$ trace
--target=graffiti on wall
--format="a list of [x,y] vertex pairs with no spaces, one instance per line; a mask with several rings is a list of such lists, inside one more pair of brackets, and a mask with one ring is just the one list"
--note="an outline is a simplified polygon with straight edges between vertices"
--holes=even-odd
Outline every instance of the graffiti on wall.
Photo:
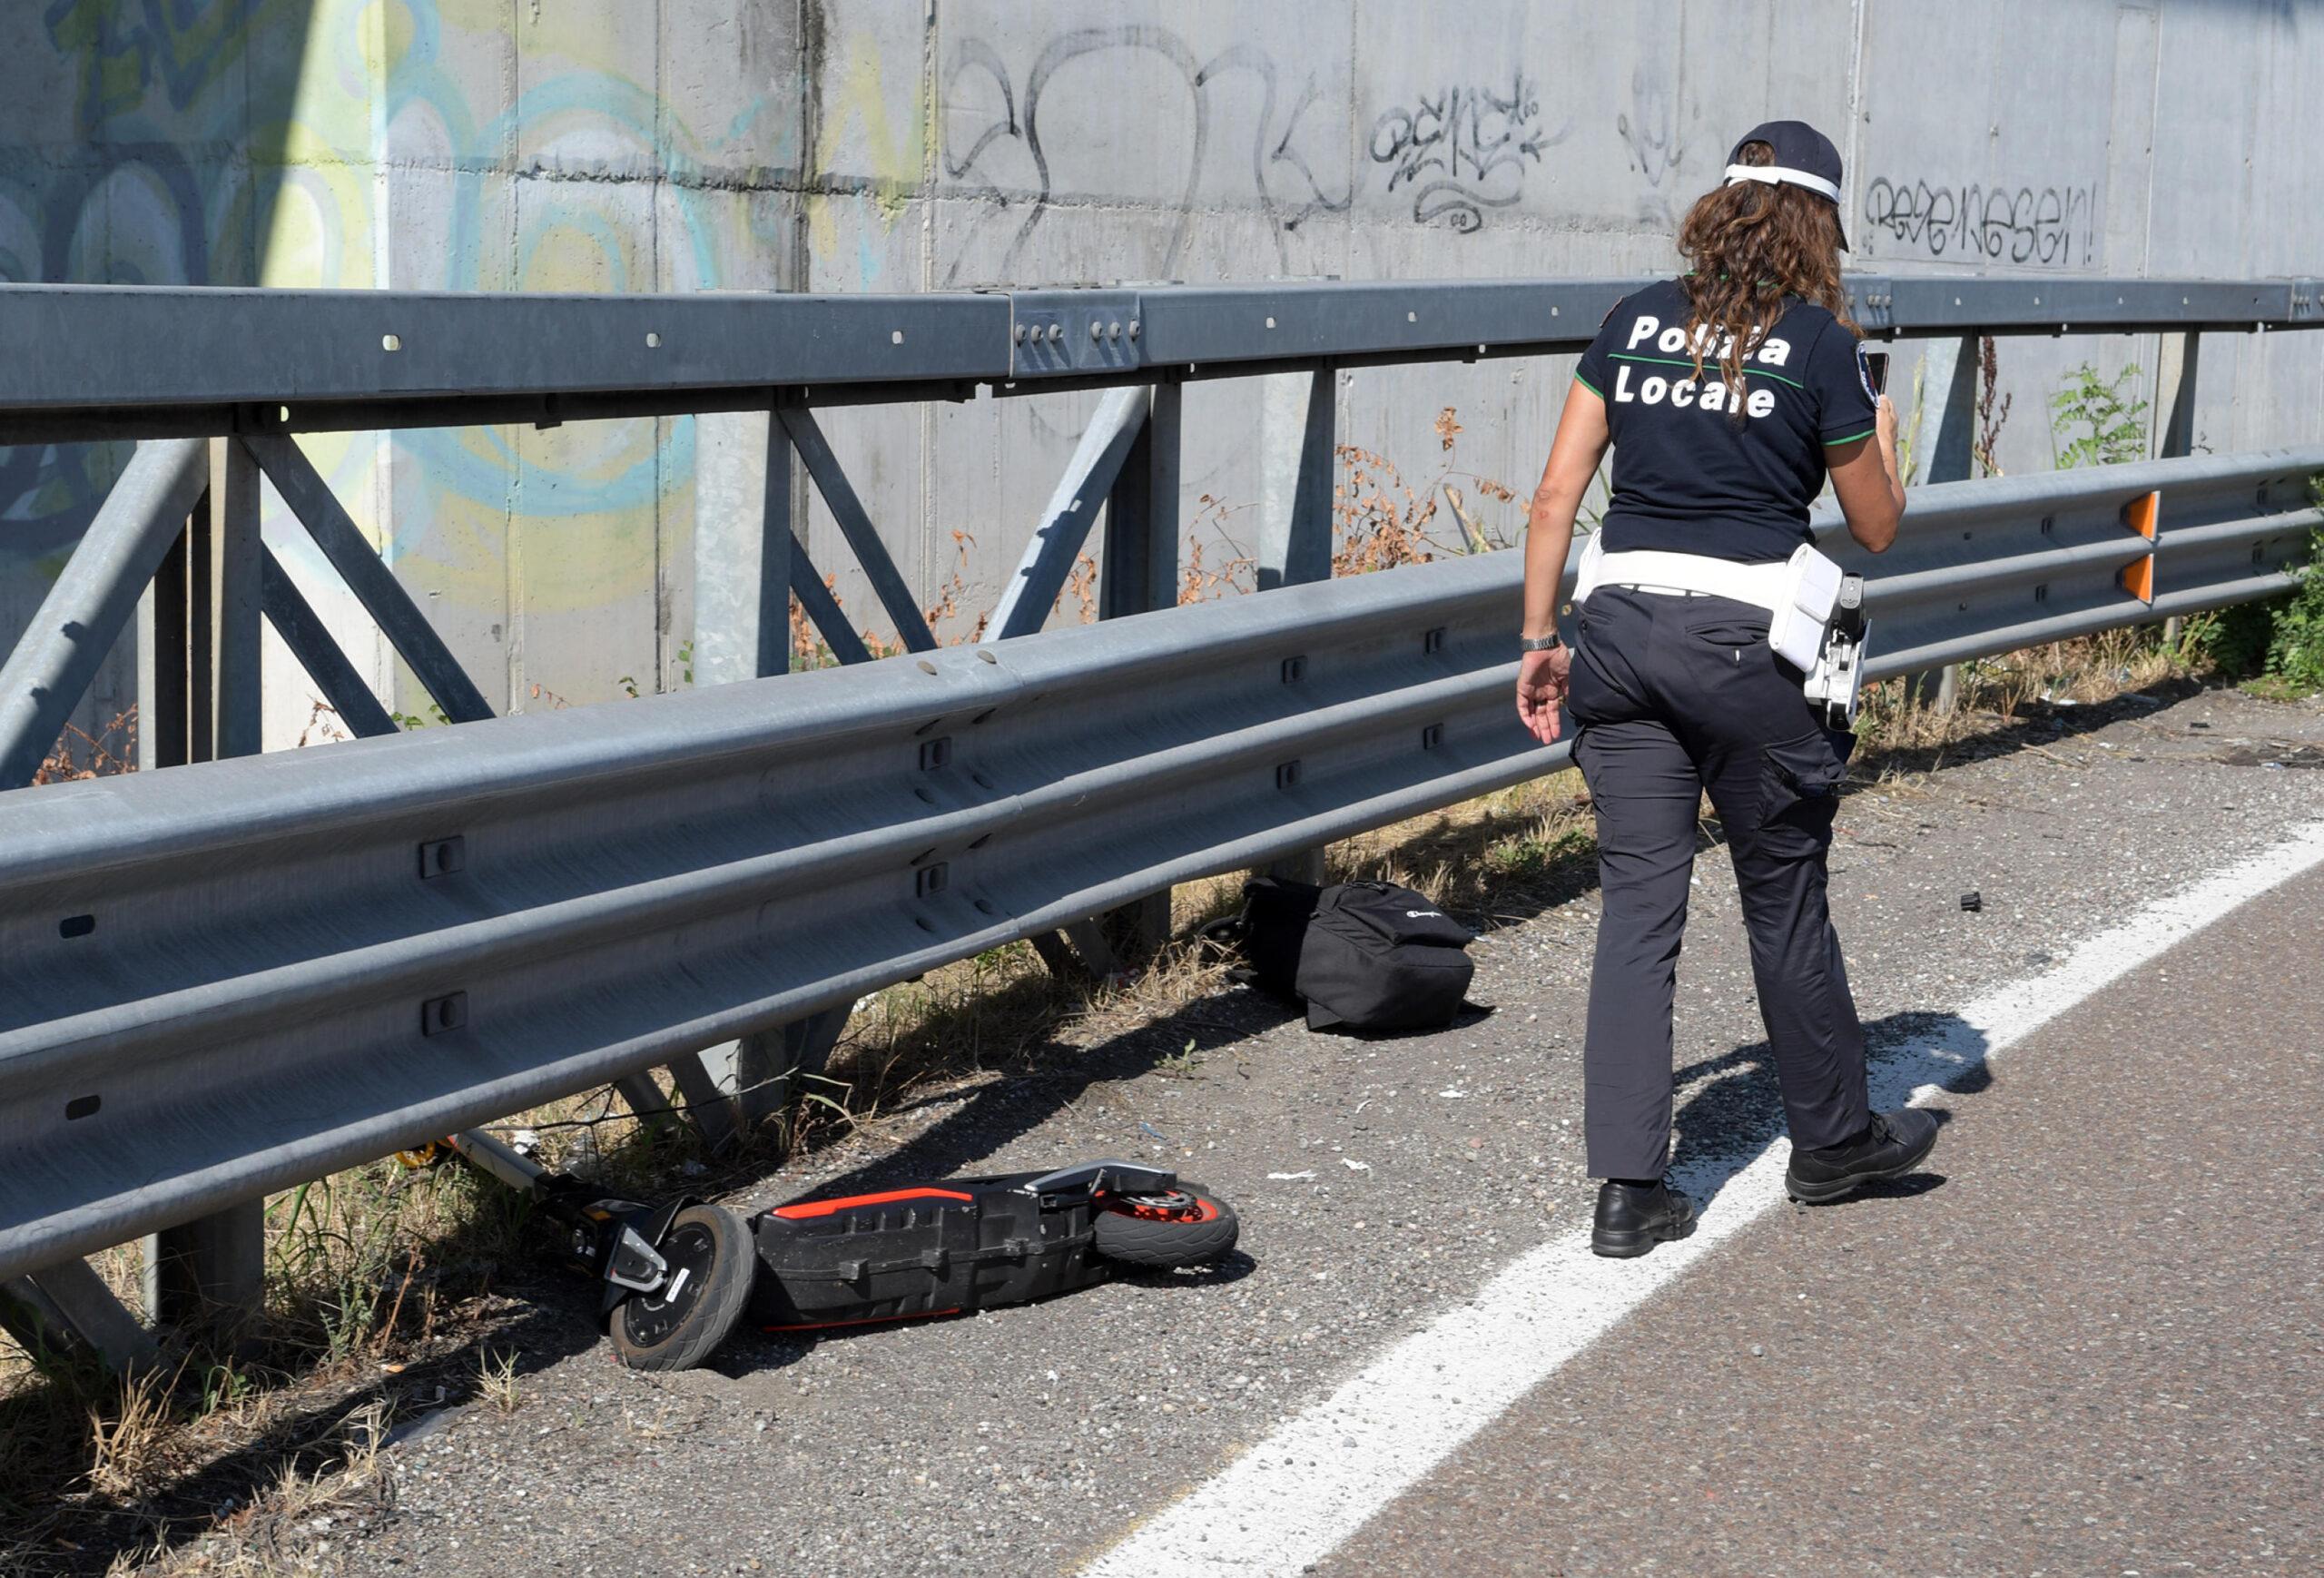
[[[1121,97],[1104,89],[1104,75],[1149,64],[1183,84],[1184,96],[1161,106],[1163,115],[1179,117],[1177,127],[1138,126],[1139,153],[1184,147],[1183,164],[1166,171],[1157,203],[1171,216],[1160,257],[1147,264],[1165,277],[1179,276],[1213,144],[1218,145],[1227,191],[1247,194],[1266,220],[1281,270],[1293,268],[1290,238],[1308,218],[1348,208],[1349,192],[1326,189],[1332,133],[1313,73],[1293,79],[1265,50],[1246,44],[1204,54],[1167,26],[1133,25],[1076,29],[1049,40],[1019,78],[995,44],[971,35],[954,44],[940,83],[940,109],[947,126],[942,168],[946,175],[991,202],[987,218],[1022,205],[998,263],[999,277],[1015,278],[1043,221],[1060,202],[1085,196],[1119,199],[1120,167],[1111,168],[1105,184],[1076,182],[1058,169],[1061,156],[1092,145],[1094,137],[1120,129],[1110,118]],[[964,271],[993,277],[994,261],[974,246],[963,246],[947,270],[947,283],[959,283]],[[1252,89],[1258,94],[1255,112],[1245,107]],[[1244,113],[1230,120],[1228,100]]]
[[[719,287],[734,259],[764,251],[763,209],[736,194],[725,172],[741,163],[763,170],[768,185],[794,182],[796,84],[764,84],[714,136],[698,138],[654,87],[654,57],[617,25],[576,43],[577,29],[509,36],[505,11],[460,0],[388,0],[383,34],[371,34],[353,0],[224,0],[207,5],[55,0],[44,17],[50,71],[71,100],[0,112],[0,125],[29,157],[0,160],[0,279],[138,283],[241,284],[445,290],[626,291]],[[353,507],[391,499],[392,518],[377,523],[391,554],[450,587],[498,587],[511,517],[591,518],[607,528],[597,564],[576,564],[574,598],[600,597],[612,559],[653,560],[634,548],[691,486],[692,422],[599,424],[567,435],[484,428],[398,432],[392,439],[394,488],[378,496],[361,484],[373,451],[347,439],[310,441]],[[0,449],[0,553],[50,563],[84,528],[121,460],[116,446]],[[527,62],[521,88],[463,67],[514,47]],[[650,188],[611,178],[641,168],[655,174]],[[569,179],[576,167],[606,172],[605,181]]]
[[1374,123],[1367,149],[1371,161],[1388,169],[1388,191],[1410,192],[1413,221],[1467,233],[1482,229],[1487,211],[1518,203],[1529,164],[1540,164],[1542,152],[1570,133],[1571,123],[1551,133],[1543,127],[1538,85],[1520,71],[1512,71],[1509,89],[1451,84],[1383,113]]
[[1875,178],[1866,189],[1864,218],[1870,230],[1930,257],[1973,261],[2066,266],[2096,262],[2094,231],[2097,193],[2095,185],[1932,185],[1924,179]]
[[1684,157],[1685,150],[1679,132],[1676,96],[1659,73],[1650,74],[1643,64],[1632,73],[1630,104],[1616,117],[1617,130],[1633,163],[1649,187],[1659,192],[1665,179]]

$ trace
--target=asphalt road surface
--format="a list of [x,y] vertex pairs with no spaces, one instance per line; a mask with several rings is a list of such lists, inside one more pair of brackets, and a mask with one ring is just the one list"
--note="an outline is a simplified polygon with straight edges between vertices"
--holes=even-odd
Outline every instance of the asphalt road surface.
[[[1850,795],[1835,855],[1835,906],[1883,1081],[1901,1089],[1942,1076],[1949,1123],[1928,1171],[1846,1206],[1807,1210],[1774,1201],[1781,1126],[1725,860],[1703,859],[1680,986],[1679,1160],[1717,1191],[1689,1253],[1552,1276],[1590,1208],[1580,1144],[1579,1022],[1597,894],[1514,917],[1479,947],[1478,995],[1499,1011],[1435,1036],[1371,1044],[1309,1034],[1267,1001],[1235,991],[1058,1068],[993,1081],[929,1110],[901,1149],[844,1149],[731,1203],[1119,1154],[1166,1159],[1238,1207],[1248,1254],[1219,1274],[1128,1280],[1033,1308],[809,1340],[738,1339],[703,1371],[649,1377],[613,1365],[575,1285],[546,1283],[514,1412],[473,1405],[426,1417],[390,1446],[397,1510],[362,1532],[318,1531],[322,1563],[348,1572],[906,1574],[1233,1573],[2312,1573],[2324,1569],[2324,1288],[2313,1242],[2323,1194],[2324,863],[2291,876],[2201,925],[2181,917],[2110,985],[2088,974],[2127,924],[2271,850],[2323,814],[2324,713],[2213,692],[2082,710],[2011,754]],[[1505,1330],[1484,1361],[1429,1383],[1451,1399],[1282,1465],[1354,1516],[1267,1522],[1236,1488],[1329,1398],[1432,1334]],[[1541,1290],[1534,1312],[1477,1307],[1512,1287]],[[1157,1070],[1192,1040],[1199,1066]]]

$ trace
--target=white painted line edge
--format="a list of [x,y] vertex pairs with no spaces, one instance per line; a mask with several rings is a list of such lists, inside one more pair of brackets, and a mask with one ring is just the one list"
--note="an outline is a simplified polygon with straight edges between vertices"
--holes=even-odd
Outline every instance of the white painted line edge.
[[[1698,1198],[1714,1195],[1694,1235],[1636,1261],[1604,1260],[1590,1253],[1587,1229],[1565,1235],[1526,1254],[1493,1277],[1472,1301],[1448,1310],[1276,1429],[1216,1476],[1144,1524],[1085,1570],[1087,1578],[1292,1578],[1325,1556],[1512,1404],[1726,1239],[1783,1201],[1788,1145],[1778,1138],[1756,1153],[1699,1159],[1675,1174]],[[1928,1100],[1952,1081],[2250,901],[2324,863],[2323,821],[2162,899],[2082,942],[2057,966],[1991,991],[1902,1052],[1888,1052],[1872,1071],[1875,1108]]]

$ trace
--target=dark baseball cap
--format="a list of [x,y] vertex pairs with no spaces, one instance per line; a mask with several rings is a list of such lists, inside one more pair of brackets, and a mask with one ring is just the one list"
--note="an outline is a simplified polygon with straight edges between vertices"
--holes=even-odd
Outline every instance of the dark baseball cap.
[[[1805,122],[1787,120],[1764,123],[1744,134],[1731,150],[1724,183],[1743,180],[1798,186],[1828,199],[1838,210],[1843,168],[1840,154],[1831,140]],[[1773,163],[1766,166],[1745,166],[1738,162],[1745,144],[1763,142],[1772,148]],[[1840,244],[1843,251],[1849,248],[1842,224]]]

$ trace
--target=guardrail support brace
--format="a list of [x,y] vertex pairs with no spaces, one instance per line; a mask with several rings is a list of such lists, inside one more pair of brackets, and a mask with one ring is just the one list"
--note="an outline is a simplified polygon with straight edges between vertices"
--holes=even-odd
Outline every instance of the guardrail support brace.
[[145,586],[184,529],[184,520],[202,487],[202,445],[194,439],[171,439],[141,444],[42,603],[30,626],[0,668],[0,790],[25,786],[36,774],[115,641],[134,617]]
[[675,1115],[671,1111],[672,1102],[648,1073],[642,1072],[618,1077],[611,1082],[635,1118],[650,1129],[665,1132],[675,1127]]
[[252,435],[241,440],[221,440],[248,450],[372,619],[452,723],[478,721],[493,715],[489,705],[378,551],[374,550],[295,440],[281,435]]
[[665,1065],[676,1089],[676,1102],[709,1149],[714,1152],[729,1149],[743,1138],[743,1129],[729,1085],[736,1042],[729,1041],[698,1053],[677,1058]]
[[982,640],[988,643],[1038,632],[1044,626],[1080,554],[1101,506],[1116,495],[1117,483],[1150,415],[1147,390],[1136,385],[1108,390],[1086,425],[1072,459],[1044,508],[1042,518],[995,607]]
[[802,404],[780,403],[775,409],[778,420],[814,483],[906,648],[915,652],[933,650],[939,643],[810,409]]
[[373,737],[397,732],[396,724],[270,549],[261,548],[262,608],[267,619],[350,732],[357,737]]
[[732,1072],[735,1100],[745,1132],[754,1132],[764,1123],[776,1125],[778,1149],[788,1149],[792,1127],[808,1079],[822,1073],[848,1023],[852,1004],[841,1003],[769,1031],[742,1038],[736,1046]]
[[75,1258],[0,1284],[0,1324],[27,1350],[83,1347],[94,1353],[107,1368],[119,1374],[139,1374],[158,1362],[159,1349],[155,1336],[113,1295],[85,1260]]

